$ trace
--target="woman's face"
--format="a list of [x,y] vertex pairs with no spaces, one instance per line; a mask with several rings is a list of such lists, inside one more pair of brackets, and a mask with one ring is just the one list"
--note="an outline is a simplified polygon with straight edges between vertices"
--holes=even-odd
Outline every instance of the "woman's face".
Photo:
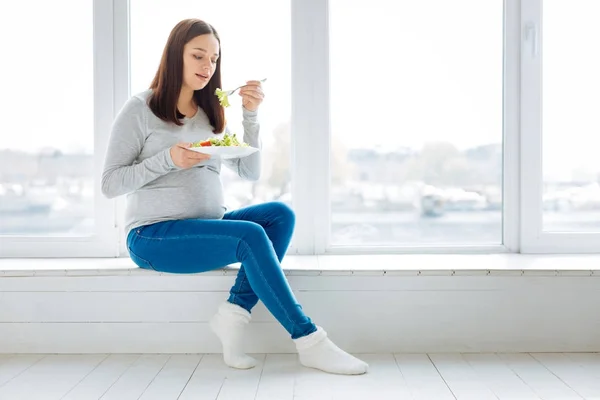
[[219,43],[213,34],[204,34],[194,38],[184,46],[183,59],[184,70],[183,73],[183,85],[195,91],[204,88],[208,83],[212,77],[216,69],[219,52]]

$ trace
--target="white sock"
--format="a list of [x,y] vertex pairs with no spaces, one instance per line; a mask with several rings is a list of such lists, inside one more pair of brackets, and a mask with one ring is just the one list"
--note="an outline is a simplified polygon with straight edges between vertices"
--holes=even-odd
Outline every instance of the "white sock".
[[244,331],[246,326],[250,320],[250,313],[246,310],[239,306],[228,302],[225,302],[219,306],[218,312],[212,318],[209,323],[212,330],[220,339],[223,349],[224,362],[231,367],[241,369],[248,369],[257,365],[257,360],[245,354],[242,348]]
[[306,367],[315,368],[327,372],[336,374],[355,375],[367,373],[368,364],[349,354],[338,347],[327,337],[327,333],[320,327],[317,327],[317,331],[306,336],[294,340],[299,356],[300,363]]

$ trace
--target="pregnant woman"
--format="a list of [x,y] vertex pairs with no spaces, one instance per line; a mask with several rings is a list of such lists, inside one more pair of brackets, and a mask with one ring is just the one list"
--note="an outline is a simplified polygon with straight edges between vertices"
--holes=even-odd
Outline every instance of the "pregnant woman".
[[[258,362],[243,352],[242,343],[245,327],[250,320],[252,308],[261,300],[270,313],[282,324],[294,342],[302,365],[331,373],[344,374],[362,374],[368,371],[367,364],[342,350],[329,339],[326,332],[306,315],[291,290],[280,264],[291,240],[295,219],[293,211],[281,202],[270,202],[227,212],[225,208],[220,177],[221,163],[235,171],[242,179],[255,180],[260,178],[261,151],[242,158],[224,159],[190,150],[191,143],[228,134],[223,109],[215,92],[221,85],[221,50],[219,36],[212,25],[196,19],[187,19],[180,22],[173,28],[165,46],[159,67],[149,89],[130,98],[119,112],[113,124],[102,177],[102,193],[109,198],[127,194],[126,226],[128,250],[131,258],[139,267],[170,273],[197,273],[217,269],[236,262],[242,264],[227,300],[223,302],[210,322],[210,327],[221,341],[225,363],[231,367],[245,369],[254,367]],[[243,141],[256,148],[261,149],[257,111],[264,97],[261,81],[250,81],[238,91],[242,99],[244,136]]]

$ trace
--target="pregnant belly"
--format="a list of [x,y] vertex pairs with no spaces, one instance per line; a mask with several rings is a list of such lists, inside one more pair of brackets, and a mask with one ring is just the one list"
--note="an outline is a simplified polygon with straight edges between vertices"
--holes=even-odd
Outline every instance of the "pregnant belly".
[[136,207],[140,214],[145,214],[142,218],[153,219],[186,219],[193,218],[216,219],[222,218],[225,210],[222,187],[218,174],[204,170],[186,171],[185,176],[181,175],[168,180],[156,181],[132,194],[130,205],[132,213],[136,213]]

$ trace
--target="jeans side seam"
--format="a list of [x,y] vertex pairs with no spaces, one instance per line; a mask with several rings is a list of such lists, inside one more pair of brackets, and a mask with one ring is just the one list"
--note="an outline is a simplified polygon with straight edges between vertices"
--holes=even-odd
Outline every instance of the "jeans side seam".
[[250,220],[242,219],[227,219],[224,221],[233,221],[248,222],[252,222],[256,223],[260,225],[261,223],[268,224],[273,222],[272,220],[254,219]]
[[[270,285],[269,285],[260,268],[257,268],[259,274],[263,282],[268,288],[271,294],[275,299],[277,303],[281,310],[283,310],[284,314],[288,320],[294,328],[298,326],[290,317],[287,311],[280,301],[278,296],[275,293]],[[244,239],[239,241],[248,248],[250,255],[257,266],[259,265],[255,257],[251,248]]]
[[[245,272],[244,275],[240,284],[239,285],[240,288],[246,283],[247,279],[247,275]],[[233,299],[237,299],[238,296],[237,293],[231,293]]]
[[[135,231],[137,236],[144,239],[151,240],[158,240],[156,241],[165,240],[182,239],[200,236],[200,234],[183,235],[179,236],[169,237],[154,237],[144,236],[139,228],[136,228]],[[226,220],[229,221],[252,222],[257,224],[264,223],[266,224],[272,222],[268,220]],[[236,238],[235,236],[225,235],[212,234],[202,235],[202,236],[212,238],[227,237],[232,238],[230,237]],[[265,228],[261,226],[261,228]]]
[[142,239],[159,241],[164,240],[175,240],[195,238],[231,238],[240,240],[242,239],[235,236],[221,234],[194,234],[177,236],[169,237],[158,237],[160,238],[144,236],[140,234],[136,234]]
[[149,261],[142,257],[141,257],[133,251],[132,251],[130,247],[128,245],[128,250],[133,256],[138,258],[144,262],[148,264],[148,266],[154,270],[154,266]]

